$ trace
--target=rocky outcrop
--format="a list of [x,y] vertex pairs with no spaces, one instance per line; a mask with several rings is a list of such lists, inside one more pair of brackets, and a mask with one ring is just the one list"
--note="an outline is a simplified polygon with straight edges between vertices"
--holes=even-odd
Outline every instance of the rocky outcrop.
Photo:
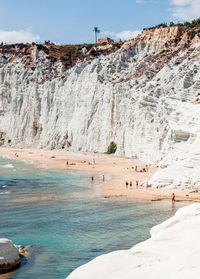
[[18,248],[11,242],[13,241],[3,238],[1,239],[0,240],[0,274],[8,272],[13,270],[19,267],[20,265],[22,256],[21,255]]
[[[76,63],[66,67],[62,61],[62,51],[48,52],[35,46],[26,51],[30,54],[14,54],[5,50],[0,57],[0,145],[8,146],[50,148],[61,148],[86,151],[105,152],[112,141],[116,143],[117,147],[116,154],[140,159],[151,164],[158,165],[169,174],[168,180],[172,181],[173,186],[183,186],[194,185],[200,188],[200,177],[197,171],[200,164],[200,143],[200,116],[199,112],[200,96],[200,36],[199,29],[193,29],[182,26],[176,26],[165,28],[157,28],[143,31],[136,39],[127,42],[118,48],[114,49],[104,46],[106,55],[93,55],[94,49],[81,49],[81,59],[74,59]],[[174,165],[173,172],[180,174],[176,181],[167,170],[172,163]],[[150,182],[154,186],[158,186],[158,179],[156,178]],[[159,186],[165,185],[160,175]],[[31,57],[29,66],[27,62],[27,57]],[[54,58],[50,60],[49,55]]]
[[[62,76],[64,71],[71,68],[79,62],[88,62],[102,55],[107,55],[116,51],[121,47],[122,43],[117,43],[113,42],[105,45],[99,46],[91,44],[89,45],[68,45],[58,46],[54,44],[50,43],[40,44],[22,44],[0,45],[0,52],[1,62],[6,63],[11,63],[18,59],[19,59],[25,67],[32,70],[33,72],[43,70],[39,80],[34,80],[40,83],[42,83],[48,80],[54,79]],[[31,80],[26,80],[27,83]]]
[[200,204],[193,204],[178,210],[174,217],[171,218],[161,224],[156,226],[151,229],[151,238],[134,246],[134,247],[129,250],[116,251],[96,258],[90,262],[78,268],[67,277],[69,279],[111,279],[130,279],[134,278],[141,279],[147,278],[154,279],[169,279],[187,279],[191,277],[195,279],[199,278],[200,267],[198,261],[200,254],[199,236],[200,230]]

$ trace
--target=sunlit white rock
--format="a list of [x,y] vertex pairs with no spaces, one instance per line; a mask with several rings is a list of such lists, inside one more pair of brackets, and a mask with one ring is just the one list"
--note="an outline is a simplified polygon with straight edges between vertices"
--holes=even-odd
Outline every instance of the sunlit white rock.
[[[55,62],[52,66],[52,75],[59,72],[59,77],[55,74],[55,78],[44,80],[45,75],[49,61],[46,54],[41,50],[32,53],[36,64],[34,69],[25,67],[22,59],[5,59],[5,55],[0,58],[0,133],[3,143],[8,146],[54,148],[68,148],[75,150],[105,152],[112,140],[117,144],[117,155],[136,157],[144,162],[156,165],[174,166],[173,170],[166,168],[165,172],[160,172],[150,181],[153,186],[166,186],[166,180],[171,181],[173,186],[184,186],[193,185],[200,188],[200,173],[198,167],[200,163],[200,105],[199,101],[200,87],[200,41],[195,36],[195,43],[186,47],[187,40],[184,36],[177,47],[170,43],[179,37],[180,31],[178,27],[143,30],[137,39],[125,43],[122,48],[115,53],[97,58],[89,62],[78,63],[72,68],[68,70],[63,69],[61,63]],[[137,77],[141,69],[145,70]],[[171,57],[167,59],[169,52]],[[152,57],[156,58],[151,62]]]
[[67,278],[72,279],[133,279],[133,278],[142,279],[146,278],[153,279],[189,279],[187,278],[199,279],[200,269],[199,263],[200,251],[200,243],[199,239],[200,229],[200,204],[193,204],[178,210],[174,217],[171,218],[161,224],[156,226],[151,229],[151,238],[134,246],[134,247],[129,250],[112,252],[106,255],[99,256],[87,264],[80,267],[71,273]]

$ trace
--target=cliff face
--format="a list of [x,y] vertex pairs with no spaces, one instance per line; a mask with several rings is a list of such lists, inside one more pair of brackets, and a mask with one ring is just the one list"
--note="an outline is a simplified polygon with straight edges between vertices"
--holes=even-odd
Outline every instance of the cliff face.
[[200,186],[200,180],[197,171],[200,161],[200,56],[200,30],[191,30],[176,26],[174,27],[145,30],[134,40],[126,42],[119,48],[112,49],[96,58],[92,53],[98,50],[81,50],[84,56],[79,63],[66,67],[61,59],[50,59],[49,54],[35,45],[28,50],[28,55],[17,55],[12,52],[1,51],[0,64],[0,139],[2,145],[27,147],[31,146],[43,148],[67,148],[75,150],[104,152],[112,140],[117,144],[117,154],[126,156],[135,157],[147,162],[164,166],[175,164],[170,173],[171,177],[176,169],[176,175],[181,172],[181,176],[177,181],[165,176],[165,171],[170,168],[161,169],[162,177],[156,178],[151,183],[159,186],[175,183],[174,185],[188,185],[192,182]]

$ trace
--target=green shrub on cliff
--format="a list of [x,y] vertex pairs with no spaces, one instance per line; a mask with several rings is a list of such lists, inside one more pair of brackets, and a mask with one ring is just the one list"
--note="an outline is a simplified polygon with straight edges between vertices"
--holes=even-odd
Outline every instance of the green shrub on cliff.
[[104,153],[108,154],[112,154],[115,153],[117,149],[117,144],[116,146],[115,142],[112,141],[108,147],[107,152]]
[[200,27],[200,18],[193,20],[191,24],[192,27]]

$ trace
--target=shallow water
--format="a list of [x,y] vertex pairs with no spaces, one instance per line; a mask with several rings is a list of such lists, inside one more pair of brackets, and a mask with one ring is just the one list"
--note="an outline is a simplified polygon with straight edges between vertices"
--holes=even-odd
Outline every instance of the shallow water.
[[168,218],[174,214],[177,208],[186,204],[179,203],[173,209],[170,202],[142,202],[126,199],[108,199],[98,198],[93,195],[96,185],[91,185],[90,177],[81,173],[75,173],[35,168],[31,165],[24,162],[13,161],[6,159],[0,159],[0,237],[5,237],[13,240],[14,244],[33,245],[33,251],[27,263],[23,263],[22,268],[7,278],[20,279],[61,279],[66,277],[72,270],[97,256],[111,251],[130,248],[135,244],[149,237],[149,229],[154,225]]

